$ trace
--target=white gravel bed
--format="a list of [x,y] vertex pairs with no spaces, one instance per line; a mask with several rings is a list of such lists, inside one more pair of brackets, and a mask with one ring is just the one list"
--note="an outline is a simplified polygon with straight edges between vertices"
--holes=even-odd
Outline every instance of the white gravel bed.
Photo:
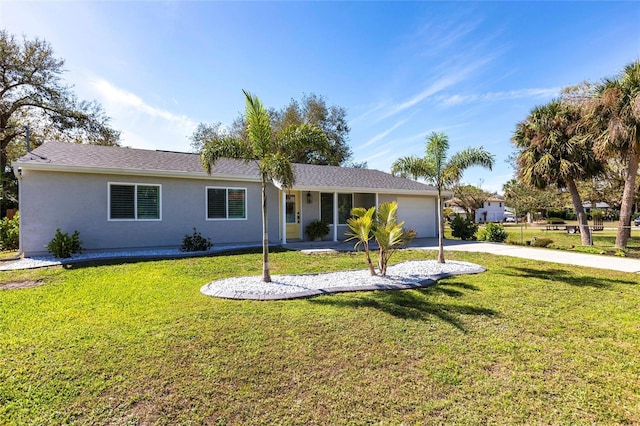
[[268,300],[306,297],[326,293],[365,290],[376,290],[399,289],[422,287],[431,284],[441,278],[453,275],[464,274],[473,274],[486,271],[483,267],[472,263],[456,261],[451,261],[441,264],[434,260],[409,261],[389,266],[386,277],[378,276],[371,276],[368,270],[345,271],[319,274],[285,275],[272,276],[272,283],[264,283],[261,276],[237,277],[214,281],[202,287],[201,292],[206,295],[224,298]]
[[256,245],[246,245],[227,245],[214,247],[206,251],[194,252],[183,252],[178,249],[157,249],[135,250],[123,250],[99,252],[92,252],[74,255],[69,258],[61,259],[50,256],[37,256],[19,259],[14,262],[8,262],[5,264],[0,264],[0,270],[9,270],[30,269],[99,260],[129,259],[144,258],[169,258],[201,256],[226,251],[250,248],[256,247]]

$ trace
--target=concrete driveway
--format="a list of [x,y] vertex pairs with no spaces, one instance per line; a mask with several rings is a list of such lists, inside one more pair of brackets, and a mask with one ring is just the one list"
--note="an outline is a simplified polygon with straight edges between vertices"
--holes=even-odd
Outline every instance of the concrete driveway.
[[[589,267],[633,273],[640,273],[640,259],[635,259],[612,256],[598,255],[567,251],[527,247],[507,244],[471,241],[453,240],[446,239],[444,243],[446,251],[462,251],[488,253],[519,258],[572,265]],[[337,242],[326,242],[303,242],[286,244],[287,248],[307,251],[333,250],[344,251],[353,250],[353,243]],[[411,242],[409,246],[415,249],[438,250],[438,238],[418,238]]]

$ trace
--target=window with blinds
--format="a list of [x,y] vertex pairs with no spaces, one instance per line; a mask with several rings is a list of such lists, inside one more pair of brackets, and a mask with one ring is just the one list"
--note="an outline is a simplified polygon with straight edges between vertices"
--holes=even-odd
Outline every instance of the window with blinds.
[[246,189],[242,188],[217,188],[209,187],[206,192],[207,196],[206,204],[207,206],[207,219],[246,219]]
[[109,220],[160,220],[160,211],[161,185],[132,184],[113,184],[109,183]]

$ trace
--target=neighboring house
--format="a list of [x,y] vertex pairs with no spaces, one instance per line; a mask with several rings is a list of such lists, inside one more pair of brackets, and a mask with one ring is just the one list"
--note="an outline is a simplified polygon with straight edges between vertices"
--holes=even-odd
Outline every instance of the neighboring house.
[[[85,250],[104,250],[130,248],[178,247],[185,235],[192,233],[194,227],[215,244],[250,243],[261,241],[262,230],[260,177],[255,163],[226,159],[219,160],[210,176],[203,170],[197,154],[53,142],[48,142],[12,163],[19,181],[20,223],[20,249],[26,255],[46,253],[45,245],[53,238],[56,228],[68,233],[78,230]],[[437,227],[436,189],[431,186],[376,170],[295,164],[296,184],[291,190],[281,191],[275,184],[268,187],[268,224],[271,243],[309,239],[304,233],[305,226],[316,218],[331,224],[328,240],[345,239],[346,221],[352,207],[372,207],[384,202],[398,201],[398,219],[405,221],[405,227],[416,230],[418,237],[435,237]]]
[[476,222],[501,222],[505,220],[508,215],[505,215],[505,204],[503,199],[494,197],[491,197],[485,201],[482,208],[476,210],[475,219]]
[[444,203],[445,208],[450,208],[455,216],[455,214],[457,214],[461,216],[466,217],[467,216],[467,212],[464,208],[460,207],[459,202],[460,200],[457,198],[450,198],[452,199],[445,200]]

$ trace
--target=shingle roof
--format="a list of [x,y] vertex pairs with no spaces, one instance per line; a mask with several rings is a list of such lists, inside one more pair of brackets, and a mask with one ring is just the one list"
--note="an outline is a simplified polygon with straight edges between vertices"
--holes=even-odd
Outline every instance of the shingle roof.
[[[201,165],[199,155],[190,153],[146,150],[129,148],[53,142],[46,142],[35,150],[15,161],[13,165],[27,169],[45,169],[102,173],[121,173],[194,177],[208,177]],[[411,180],[394,176],[377,170],[331,166],[294,164],[296,178],[295,189],[312,190],[337,190],[342,189],[372,191],[418,192],[422,193],[435,191],[434,187]],[[241,178],[245,180],[260,180],[256,163],[229,159],[222,159],[215,164],[210,178],[226,179]]]

